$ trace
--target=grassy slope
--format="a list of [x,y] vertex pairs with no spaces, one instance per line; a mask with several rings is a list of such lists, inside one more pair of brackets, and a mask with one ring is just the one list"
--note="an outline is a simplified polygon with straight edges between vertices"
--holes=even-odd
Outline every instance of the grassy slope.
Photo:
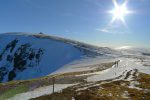
[[0,100],[4,100],[13,96],[16,94],[20,93],[25,92],[28,90],[27,86],[23,85],[20,86],[16,87],[15,86],[12,90],[11,88],[10,90],[5,92],[1,95],[0,96]]
[[[115,99],[124,100],[130,99],[135,100],[150,100],[150,75],[145,74],[141,73],[140,73],[138,77],[136,77],[134,81],[136,81],[140,83],[140,85],[138,85],[135,87],[142,88],[142,90],[139,90],[135,88],[129,88],[130,82],[131,81],[125,81],[121,80],[117,81],[113,81],[101,84],[101,85],[91,87],[87,89],[79,91],[76,91],[76,87],[70,87],[66,89],[65,89],[60,93],[56,93],[49,95],[47,95],[32,99],[30,100],[71,100],[72,96],[73,98],[74,96],[75,100],[117,100]],[[99,83],[101,83],[100,81]],[[148,90],[145,90],[146,89]]]
[[[19,93],[21,93],[34,90],[36,88],[44,86],[52,85],[52,79],[54,76],[54,75],[49,75],[51,76],[47,76],[40,78],[34,79],[22,81],[13,81],[5,83],[1,83],[0,86],[0,100],[2,99],[3,100],[7,98],[13,97],[15,95]],[[68,73],[60,74],[55,75],[55,76],[56,80],[55,78],[55,83],[60,84],[69,84],[77,82],[84,83],[86,83],[85,78],[89,76],[88,75],[82,76],[76,76],[76,75],[92,73],[93,72],[104,70],[111,67],[114,63],[113,62],[111,63],[104,63],[100,65],[93,70],[85,71],[76,72],[72,72]]]

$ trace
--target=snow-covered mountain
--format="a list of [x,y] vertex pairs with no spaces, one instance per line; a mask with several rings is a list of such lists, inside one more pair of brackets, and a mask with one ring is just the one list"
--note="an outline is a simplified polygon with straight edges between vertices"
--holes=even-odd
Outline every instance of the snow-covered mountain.
[[44,34],[38,34],[18,33],[3,33],[5,34],[0,34],[0,82],[5,82],[13,80],[22,80],[41,77],[49,74],[55,71],[64,65],[69,63],[75,60],[80,59],[85,57],[106,56],[110,56],[114,54],[117,54],[118,52],[109,48],[103,47],[98,47],[75,41],[67,39],[57,37],[53,36],[49,36]]

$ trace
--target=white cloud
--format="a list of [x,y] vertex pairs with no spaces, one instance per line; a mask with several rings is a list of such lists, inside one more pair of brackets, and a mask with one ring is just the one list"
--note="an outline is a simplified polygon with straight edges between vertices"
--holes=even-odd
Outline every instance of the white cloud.
[[124,49],[129,49],[133,47],[131,46],[122,46],[120,47],[114,48],[119,50]]
[[104,28],[100,29],[102,28],[98,29],[97,27],[96,31],[99,31],[105,33],[111,33],[110,30],[109,30],[105,28]]
[[128,28],[124,26],[122,26],[119,24],[111,24],[109,25],[101,28],[97,28],[96,31],[98,31],[102,33],[115,34],[129,34],[130,32]]

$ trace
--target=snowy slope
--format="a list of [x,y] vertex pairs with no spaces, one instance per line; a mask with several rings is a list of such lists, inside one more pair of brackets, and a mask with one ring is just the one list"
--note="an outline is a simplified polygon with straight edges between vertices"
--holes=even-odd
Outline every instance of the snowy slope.
[[93,70],[96,68],[94,67],[92,67],[90,66],[97,65],[104,63],[107,63],[114,62],[119,59],[115,58],[117,57],[109,56],[96,56],[98,57],[90,58],[92,57],[88,58],[90,57],[84,58],[82,58],[78,60],[76,60],[65,65],[60,68],[51,74],[55,74],[59,73],[60,74],[61,73],[74,72],[84,71]]
[[87,81],[91,82],[92,80],[92,82],[95,81],[100,81],[105,80],[114,79],[118,77],[120,78],[118,79],[123,79],[125,78],[127,73],[129,72],[134,73],[135,70],[137,70],[142,73],[150,74],[150,68],[145,66],[144,66],[140,63],[135,62],[135,59],[122,58],[118,58],[120,61],[118,65],[119,66],[112,66],[112,68],[107,69],[100,72],[93,73],[93,76],[87,78]]
[[117,52],[108,48],[97,47],[83,43],[66,39],[61,38],[42,34],[38,34],[18,33],[6,33],[4,34],[0,34],[0,82],[5,82],[13,80],[22,80],[41,77],[49,74],[55,71],[64,65],[65,65],[75,60],[83,59],[83,58],[99,56],[111,56],[111,54],[117,54]]

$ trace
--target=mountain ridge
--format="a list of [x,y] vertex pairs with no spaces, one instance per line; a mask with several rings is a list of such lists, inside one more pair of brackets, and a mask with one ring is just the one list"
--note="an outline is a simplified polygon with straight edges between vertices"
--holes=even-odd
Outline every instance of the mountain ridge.
[[[5,34],[0,34],[0,42],[4,45],[0,45],[0,73],[0,82],[5,82],[15,80],[25,80],[27,79],[41,77],[49,74],[64,65],[75,60],[85,57],[106,56],[112,56],[109,54],[116,54],[117,52],[109,48],[97,47],[79,42],[78,41],[70,40],[53,36],[51,36],[43,34],[38,34],[18,33],[3,33]],[[26,75],[24,74],[29,73]]]

